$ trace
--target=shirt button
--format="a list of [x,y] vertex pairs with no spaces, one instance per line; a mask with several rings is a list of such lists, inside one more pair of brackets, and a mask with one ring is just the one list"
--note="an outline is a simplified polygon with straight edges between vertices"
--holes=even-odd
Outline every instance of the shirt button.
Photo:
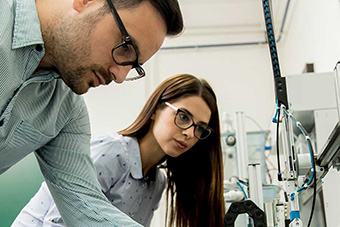
[[42,45],[38,44],[35,46],[36,51],[41,52],[43,49]]

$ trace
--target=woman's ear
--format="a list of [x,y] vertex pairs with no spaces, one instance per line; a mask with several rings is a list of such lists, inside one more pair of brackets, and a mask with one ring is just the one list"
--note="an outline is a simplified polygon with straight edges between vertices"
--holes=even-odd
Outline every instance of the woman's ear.
[[151,117],[151,120],[155,120],[155,113],[153,113]]

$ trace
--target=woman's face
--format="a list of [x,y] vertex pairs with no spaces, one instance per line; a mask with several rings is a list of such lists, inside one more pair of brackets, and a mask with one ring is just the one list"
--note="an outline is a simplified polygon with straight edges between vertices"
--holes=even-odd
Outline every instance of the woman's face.
[[[176,114],[176,110],[166,105],[163,109],[158,109],[153,117],[154,123],[152,129],[153,134],[160,147],[165,154],[171,157],[177,157],[182,154],[189,150],[198,140],[194,135],[194,126],[187,129],[181,129],[176,125],[174,121]],[[206,103],[201,97],[196,96],[184,97],[186,98],[179,99],[171,103],[173,106],[185,111],[188,115],[192,117],[194,124],[208,124],[211,116],[211,111],[209,107]]]

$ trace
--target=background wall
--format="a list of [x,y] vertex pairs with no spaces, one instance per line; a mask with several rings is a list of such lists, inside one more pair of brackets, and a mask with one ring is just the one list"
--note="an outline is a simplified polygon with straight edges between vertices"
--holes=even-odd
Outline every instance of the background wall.
[[[258,125],[247,117],[245,123],[247,131],[272,128],[271,120],[274,114],[275,104],[272,68],[267,44],[237,45],[232,47],[232,44],[253,43],[259,43],[265,41],[265,32],[261,1],[205,0],[182,0],[181,4],[186,25],[186,29],[183,35],[175,39],[167,39],[162,48],[190,46],[215,45],[220,47],[207,48],[163,49],[156,54],[146,65],[147,77],[141,81],[119,85],[111,85],[107,88],[100,88],[85,95],[89,108],[94,134],[122,129],[134,120],[148,96],[159,83],[169,76],[180,73],[189,73],[208,80],[217,94],[221,121],[227,113],[233,121],[235,111],[244,111],[245,115],[256,121]],[[340,9],[339,0],[329,0],[325,1],[315,0],[273,1],[273,10],[276,38],[281,37],[277,44],[282,75],[301,74],[306,63],[314,63],[316,72],[328,72],[333,71],[336,62],[340,60]],[[159,209],[155,214],[153,226],[164,226],[164,214],[165,208],[163,200]],[[98,100],[112,100],[116,105],[98,105]],[[288,2],[290,6],[286,12]]]
[[[91,90],[84,96],[87,103],[90,114],[92,130],[94,136],[123,129],[135,119],[153,89],[163,80],[169,76],[180,73],[189,73],[207,80],[213,87],[217,95],[222,120],[227,113],[233,119],[235,111],[244,111],[246,115],[258,122],[259,126],[252,121],[246,119],[245,125],[247,131],[271,128],[271,119],[274,113],[275,103],[272,71],[269,52],[267,44],[243,45],[209,48],[199,48],[168,50],[160,50],[145,66],[147,76],[143,80],[123,83],[122,85],[113,84]],[[332,71],[337,61],[340,61],[340,5],[339,0],[273,0],[273,12],[277,39],[281,33],[281,39],[277,44],[281,70],[284,75],[301,74],[306,63],[315,63],[315,72],[327,72]],[[174,39],[168,39],[162,47],[170,47],[192,45],[208,45],[259,42],[265,41],[265,31],[261,1],[247,0],[180,0],[186,25],[186,31],[181,37]],[[26,175],[22,174],[23,167],[18,164],[0,177],[0,226],[8,226],[4,220],[11,220],[29,199],[40,185],[41,179],[34,159],[31,154],[27,159],[33,174]],[[153,222],[154,227],[164,226],[164,204],[155,214]],[[16,205],[11,214],[3,211],[9,207],[2,205],[11,203]],[[286,7],[289,2],[289,7],[286,15]],[[34,189],[30,190],[29,185],[33,185]],[[28,183],[27,179],[35,179]],[[282,21],[286,22],[282,28]],[[16,181],[16,185],[11,184]]]
[[[142,81],[128,82],[119,85],[115,84],[91,90],[84,96],[90,112],[93,134],[97,135],[105,132],[119,130],[130,124],[138,114],[148,97],[156,86],[167,77],[180,73],[189,73],[207,80],[213,87],[218,97],[219,106],[222,120],[224,112],[229,114],[232,119],[234,112],[242,110],[247,115],[255,119],[263,129],[269,128],[275,102],[271,63],[267,44],[245,45],[206,48],[193,48],[169,50],[162,48],[145,66],[147,75]],[[316,0],[300,0],[298,1],[289,1],[289,6],[286,17],[283,31],[280,32],[285,11],[288,1],[273,1],[273,13],[276,24],[276,38],[281,37],[277,44],[282,75],[301,74],[306,63],[314,63],[316,72],[328,72],[333,70],[336,62],[340,60],[340,13],[339,0],[320,1]],[[203,0],[182,0],[181,5],[186,25],[186,29],[183,35],[177,38],[170,38],[165,41],[163,48],[202,45],[226,45],[265,41],[265,35],[261,2],[246,0],[241,2],[230,0],[226,1],[218,0],[211,1]],[[257,130],[258,126],[249,120],[246,124],[247,130]]]
[[288,31],[280,45],[279,54],[281,62],[282,71],[287,75],[301,73],[305,63],[315,63],[315,72],[326,72],[334,70],[335,65],[340,59],[340,11],[339,0],[329,0],[325,1],[315,0],[309,1],[303,0],[301,1],[292,1],[293,5],[293,15],[287,25],[287,31]]

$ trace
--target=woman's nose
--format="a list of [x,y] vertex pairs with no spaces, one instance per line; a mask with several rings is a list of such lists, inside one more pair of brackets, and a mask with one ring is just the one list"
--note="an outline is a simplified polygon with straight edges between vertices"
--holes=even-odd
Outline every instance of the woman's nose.
[[187,129],[183,129],[182,132],[182,134],[186,136],[186,137],[193,138],[194,136],[194,128],[192,125],[191,127]]

